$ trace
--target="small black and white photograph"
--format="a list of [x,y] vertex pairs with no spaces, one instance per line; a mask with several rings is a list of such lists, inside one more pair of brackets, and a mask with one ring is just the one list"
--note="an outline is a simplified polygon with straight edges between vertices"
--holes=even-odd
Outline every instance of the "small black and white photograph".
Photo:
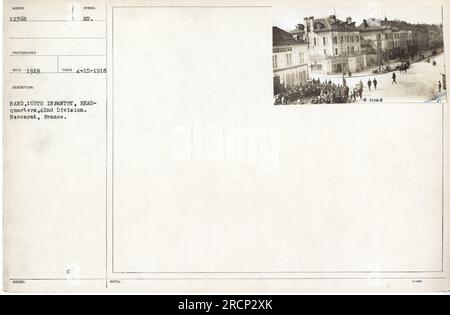
[[272,35],[273,100],[274,105],[307,104],[366,103],[397,102],[445,102],[447,89],[445,74],[443,20],[443,8],[437,5],[385,6],[347,6],[331,5],[309,6],[274,8]]

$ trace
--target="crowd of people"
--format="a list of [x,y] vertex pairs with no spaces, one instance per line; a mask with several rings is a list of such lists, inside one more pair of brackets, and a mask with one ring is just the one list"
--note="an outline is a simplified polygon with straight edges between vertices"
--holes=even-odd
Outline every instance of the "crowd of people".
[[[359,99],[363,100],[363,90],[365,89],[370,90],[377,90],[378,82],[376,78],[368,78],[363,84],[362,80],[359,80],[354,87],[349,87],[343,75],[342,80],[342,84],[338,83],[334,83],[330,80],[321,81],[320,79],[314,79],[302,82],[301,84],[289,86],[280,93],[274,96],[274,105],[291,104],[304,104],[308,103],[317,104],[344,103],[348,103],[355,102]],[[402,73],[406,74],[411,65],[410,61],[403,61],[394,68],[391,75],[392,84],[397,84],[397,72],[400,76]],[[434,67],[437,64],[435,59],[428,58],[424,61],[431,63]],[[441,93],[443,86],[440,80],[437,85],[438,92]]]
[[281,93],[275,96],[275,105],[284,104],[304,104],[309,101],[314,104],[331,103],[346,103],[351,101],[349,97],[350,93],[349,87],[345,84],[336,84],[331,82],[331,80],[321,82],[320,79],[312,79],[312,80],[303,82],[300,84],[291,86]]
[[[353,88],[348,87],[345,78],[342,84],[338,84],[334,83],[330,80],[326,80],[322,83],[319,78],[318,80],[313,79],[309,81],[306,81],[298,85],[291,86],[285,89],[282,93],[274,96],[274,105],[295,104],[303,104],[307,103],[318,104],[345,103],[349,103],[354,102],[358,99],[362,99],[363,95],[364,84],[361,79]],[[370,79],[370,77],[366,83],[368,90],[377,89],[378,82],[376,78]]]
[[330,81],[319,85],[320,91],[319,95],[314,96],[311,100],[311,103],[316,104],[321,104],[342,103],[347,103],[351,101],[349,97],[349,93],[350,91],[349,87],[345,84],[335,84]]

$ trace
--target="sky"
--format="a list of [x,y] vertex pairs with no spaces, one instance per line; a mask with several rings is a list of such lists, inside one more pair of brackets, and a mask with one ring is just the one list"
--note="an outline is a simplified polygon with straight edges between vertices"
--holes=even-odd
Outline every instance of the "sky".
[[351,16],[353,21],[355,21],[357,26],[362,23],[363,19],[368,18],[382,18],[386,17],[390,20],[398,19],[413,23],[432,23],[440,24],[442,20],[441,6],[436,5],[386,6],[381,6],[376,3],[369,3],[366,5],[357,6],[321,5],[303,5],[295,7],[273,7],[273,24],[286,30],[290,30],[294,29],[296,24],[300,23],[304,23],[303,18],[307,16],[313,16],[318,18],[328,16],[334,14],[334,9],[338,19],[345,20],[346,16]]

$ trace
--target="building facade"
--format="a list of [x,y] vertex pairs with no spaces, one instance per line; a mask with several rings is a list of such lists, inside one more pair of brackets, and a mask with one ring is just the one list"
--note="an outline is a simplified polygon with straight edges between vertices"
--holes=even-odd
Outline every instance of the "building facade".
[[366,41],[376,50],[381,62],[386,62],[393,59],[400,58],[413,58],[422,51],[442,47],[443,35],[441,30],[443,26],[422,24],[412,24],[402,21],[396,20],[392,21],[385,18],[384,20],[374,19],[365,19],[362,24],[358,26],[362,37]]
[[377,51],[379,63],[382,63],[395,58],[407,56],[409,48],[412,44],[412,31],[405,29],[400,29],[397,27],[393,27],[387,20],[365,19],[362,24],[357,27],[361,33],[362,38],[368,42]]
[[436,26],[430,27],[427,29],[428,37],[428,41],[429,49],[435,49],[443,47],[443,38],[442,25],[440,26]]
[[334,14],[324,18],[304,17],[304,24],[297,24],[294,30],[287,32],[277,27],[273,27],[273,52],[274,86],[278,86],[277,91],[298,84],[307,79],[312,75],[323,75],[341,73],[357,72],[368,66],[380,66],[391,60],[423,57],[425,52],[431,50],[440,50],[443,46],[443,30],[442,25],[419,24],[412,24],[404,21],[383,19],[364,19],[360,25],[356,27],[351,17],[347,17],[345,21],[337,19]]
[[361,49],[360,33],[351,18],[347,17],[346,21],[342,21],[332,15],[325,18],[316,19],[313,17],[304,17],[304,38],[308,43],[309,50],[310,68],[311,72],[323,74],[341,73],[350,71],[355,72],[362,70],[366,64],[365,57]]
[[309,79],[308,60],[308,44],[303,40],[297,40],[289,33],[277,27],[273,27],[272,32],[273,45],[272,58],[273,77],[274,95],[278,94],[287,88],[300,84]]

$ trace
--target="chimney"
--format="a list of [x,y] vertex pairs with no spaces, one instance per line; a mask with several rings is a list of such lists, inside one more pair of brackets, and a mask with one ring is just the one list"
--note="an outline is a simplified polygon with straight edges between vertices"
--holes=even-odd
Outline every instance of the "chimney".
[[346,20],[347,24],[353,23],[352,22],[352,18],[350,17],[346,17]]
[[311,31],[314,31],[314,16],[310,16],[309,18],[310,26]]
[[306,30],[306,32],[310,32],[310,30],[309,17],[304,17],[304,23]]
[[336,19],[336,15],[329,15],[329,18],[335,20]]
[[365,19],[363,19],[363,25],[364,27],[368,27],[367,20]]

